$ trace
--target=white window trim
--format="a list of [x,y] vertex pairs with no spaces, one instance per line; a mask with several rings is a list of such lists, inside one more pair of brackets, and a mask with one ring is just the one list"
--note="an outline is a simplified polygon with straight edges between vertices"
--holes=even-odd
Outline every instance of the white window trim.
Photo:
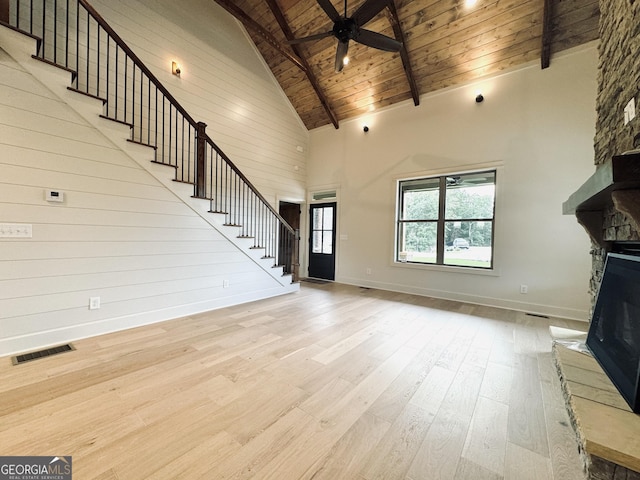
[[495,245],[499,244],[497,235],[498,229],[498,221],[501,201],[500,188],[497,181],[495,188],[494,225],[493,263],[492,268],[477,268],[434,264],[401,262],[396,259],[398,237],[397,233],[398,217],[398,188],[401,181],[457,174],[475,173],[487,170],[496,170],[496,178],[503,179],[504,161],[462,165],[456,168],[451,167],[403,174],[398,174],[393,177],[393,191],[396,198],[393,204],[394,212],[394,223],[392,244],[393,248],[390,260],[390,266],[401,268],[462,274],[480,275],[498,277],[501,271],[499,264],[499,253]]

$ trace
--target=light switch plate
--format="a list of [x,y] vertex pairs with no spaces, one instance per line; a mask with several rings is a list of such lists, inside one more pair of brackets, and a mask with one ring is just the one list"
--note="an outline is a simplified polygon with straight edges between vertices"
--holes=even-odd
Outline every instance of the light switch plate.
[[32,238],[32,224],[14,224],[2,223],[0,226],[0,238]]
[[625,125],[635,118],[636,114],[635,103],[635,98],[632,98],[627,104],[624,109],[624,123]]

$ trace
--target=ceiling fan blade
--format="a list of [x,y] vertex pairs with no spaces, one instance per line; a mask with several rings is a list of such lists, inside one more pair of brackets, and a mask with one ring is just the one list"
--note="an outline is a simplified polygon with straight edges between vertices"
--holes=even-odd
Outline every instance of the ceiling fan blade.
[[402,48],[402,43],[392,38],[379,33],[364,29],[360,29],[358,34],[354,40],[365,45],[386,51],[397,52]]
[[339,40],[336,54],[335,69],[336,73],[341,72],[344,66],[344,59],[346,56],[348,51],[349,43],[348,41],[344,42],[340,41]]
[[366,0],[356,11],[351,18],[353,19],[358,26],[363,26],[368,22],[387,6],[390,0]]
[[288,40],[286,43],[290,45],[297,44],[310,41],[322,39],[333,35],[333,31],[327,31],[329,32],[325,32],[312,35],[295,39]]
[[341,19],[340,15],[333,5],[330,0],[317,0],[317,2],[327,15],[334,23]]

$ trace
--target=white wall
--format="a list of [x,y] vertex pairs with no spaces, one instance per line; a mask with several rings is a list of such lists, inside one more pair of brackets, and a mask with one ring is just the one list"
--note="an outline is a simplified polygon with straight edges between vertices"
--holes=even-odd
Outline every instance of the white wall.
[[[587,294],[590,266],[588,237],[573,216],[562,216],[561,203],[593,173],[593,143],[596,114],[595,109],[597,54],[595,44],[553,58],[551,68],[543,70],[536,64],[475,84],[423,96],[419,108],[407,103],[351,122],[343,122],[339,130],[325,127],[312,131],[308,172],[309,191],[321,190],[328,185],[339,187],[338,232],[349,239],[338,241],[336,279],[340,282],[420,294],[586,320],[589,302]],[[412,268],[393,264],[396,186],[395,179],[417,175],[474,169],[476,164],[499,164],[497,194],[494,275],[481,275],[455,268]],[[485,101],[481,105],[474,102],[477,90],[483,90]],[[519,294],[521,284],[529,285],[529,294]],[[361,129],[366,122],[371,130],[365,135]]]
[[[50,66],[52,78],[35,78],[0,48],[0,223],[33,225],[32,239],[0,239],[0,356],[283,293],[282,285],[207,223],[200,216],[47,88],[51,81],[69,81],[69,75]],[[238,64],[215,50],[215,45],[202,45],[192,67],[187,63],[182,81],[167,75],[170,87],[196,118],[210,124],[209,133],[224,147],[223,142],[215,138],[215,130],[225,131],[223,140],[236,146],[241,166],[259,187],[268,188],[267,198],[305,198],[304,160],[294,148],[299,144],[305,147],[308,134],[238,28],[231,29],[243,43],[234,43],[242,54]],[[121,2],[119,15],[128,15],[127,24],[143,42],[133,50],[147,49],[143,56],[159,59],[164,46],[171,45],[179,55],[193,37],[134,2]],[[46,203],[44,193],[49,188],[64,191],[64,204]],[[100,296],[102,307],[98,310],[88,310],[89,297]],[[261,152],[258,157],[249,158],[253,150]],[[136,15],[131,11],[136,7],[145,11]],[[253,128],[251,136],[245,133],[249,125]],[[180,58],[192,59],[184,51]],[[248,110],[240,116],[240,107]]]
[[[308,132],[245,32],[236,20],[212,0],[192,0],[177,2],[170,0],[96,0],[91,3],[96,9],[195,119],[207,123],[207,133],[258,188],[268,201],[277,206],[277,199],[298,202],[304,200],[306,183],[305,154],[296,150],[299,145],[306,153],[308,144]],[[177,61],[182,71],[180,78],[171,75],[171,61]]]

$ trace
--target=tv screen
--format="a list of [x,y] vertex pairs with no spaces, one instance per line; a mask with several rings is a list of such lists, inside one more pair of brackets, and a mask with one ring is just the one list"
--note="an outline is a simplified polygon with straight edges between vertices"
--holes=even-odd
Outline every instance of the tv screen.
[[638,393],[640,369],[640,257],[610,253],[607,257],[587,338],[587,345],[600,365],[635,413],[640,413],[640,399]]

